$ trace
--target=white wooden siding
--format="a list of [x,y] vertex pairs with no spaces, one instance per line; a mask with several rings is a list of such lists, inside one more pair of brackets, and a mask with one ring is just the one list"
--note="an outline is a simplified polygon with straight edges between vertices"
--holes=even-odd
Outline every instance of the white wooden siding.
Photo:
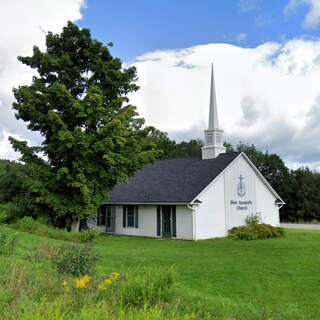
[[176,208],[176,238],[179,239],[192,240],[193,238],[193,221],[192,210],[189,209],[186,205],[182,206],[183,205],[177,205]]
[[116,206],[115,231],[116,234],[127,235],[143,236],[152,237],[157,237],[157,227],[156,222],[157,215],[156,206],[152,205],[138,205],[139,217],[139,221],[138,228],[129,227],[123,228],[123,206],[119,205],[120,206]]
[[[123,205],[115,205],[115,234],[128,235],[140,236],[153,237],[157,237],[157,205],[138,205],[139,217],[139,221],[138,228],[129,227],[123,228]],[[179,239],[192,240],[193,236],[193,222],[192,211],[185,205],[176,205],[176,238]],[[97,227],[97,221],[96,217],[90,217],[87,222],[89,228]],[[105,227],[98,227],[101,232],[105,232]]]
[[275,201],[276,199],[269,191],[265,186],[263,182],[259,179],[256,181],[257,195],[257,212],[261,212],[263,222],[275,226],[280,226],[279,209],[278,205],[275,205]]
[[[249,164],[243,157],[238,157],[224,173],[225,196],[226,218],[226,226],[228,230],[236,226],[245,225],[245,218],[250,214],[257,212],[256,207],[257,200],[256,195],[256,180],[260,180],[260,179]],[[244,176],[243,177],[246,190],[245,196],[241,197],[237,194],[237,187],[239,180],[240,175]],[[242,203],[247,203],[250,202],[253,204],[248,204],[242,205]]]
[[[275,203],[276,197],[273,195],[247,161],[241,156],[233,162],[231,166],[224,172],[225,188],[226,223],[226,226],[228,230],[236,226],[244,225],[246,216],[252,214],[261,213],[263,222],[268,223],[274,226],[279,225],[279,210]],[[244,178],[244,182],[246,187],[246,192],[245,196],[241,197],[237,194],[237,184],[241,174]],[[238,202],[248,202],[249,200],[253,203],[242,205]],[[236,202],[239,204],[231,204],[231,200]],[[243,208],[247,207],[247,209],[240,210],[238,206]]]
[[209,238],[222,237],[226,236],[225,219],[225,212],[224,189],[224,180],[222,175],[197,199],[201,201],[201,204],[194,206],[195,210],[195,221],[196,227],[195,240],[200,239],[205,239]]

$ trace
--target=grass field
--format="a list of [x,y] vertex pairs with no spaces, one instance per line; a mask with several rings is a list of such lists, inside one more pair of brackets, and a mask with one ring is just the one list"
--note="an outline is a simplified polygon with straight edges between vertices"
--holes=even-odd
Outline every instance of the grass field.
[[143,238],[102,235],[96,245],[97,250],[103,255],[103,260],[99,265],[99,270],[125,270],[140,265],[174,265],[178,271],[180,287],[190,296],[213,299],[217,297],[225,298],[231,302],[243,308],[253,305],[272,314],[272,319],[280,318],[282,313],[297,319],[320,319],[320,231],[292,230],[287,230],[286,238],[254,241],[237,241],[230,239],[218,239],[193,242],[183,241],[149,239]]
[[[168,266],[174,266],[177,276],[177,291],[182,301],[183,308],[188,311],[188,304],[191,311],[197,304],[208,306],[215,310],[216,319],[320,319],[320,275],[319,271],[320,261],[320,231],[288,230],[285,238],[277,239],[250,241],[237,241],[230,239],[218,239],[193,242],[189,241],[161,240],[145,238],[107,235],[100,235],[95,242],[94,246],[97,252],[102,255],[102,260],[98,263],[97,274],[107,274],[114,271],[124,274],[133,274],[144,266],[160,267],[159,272],[165,271]],[[17,264],[41,278],[41,276],[50,278],[51,268],[48,261],[36,264],[25,252],[32,252],[35,247],[45,239],[21,232],[18,237],[20,245],[12,256],[6,257],[0,257],[2,273],[8,265]],[[0,281],[0,306],[7,293],[1,288],[5,283]],[[132,319],[161,319],[166,317],[159,316],[143,317],[133,316]],[[36,319],[49,319],[47,315]],[[12,276],[8,276],[6,281],[12,281]],[[62,243],[50,239],[50,243]],[[14,306],[18,307],[20,297]],[[201,319],[191,317],[183,319]],[[179,318],[173,315],[172,319]],[[41,297],[37,296],[38,301]]]

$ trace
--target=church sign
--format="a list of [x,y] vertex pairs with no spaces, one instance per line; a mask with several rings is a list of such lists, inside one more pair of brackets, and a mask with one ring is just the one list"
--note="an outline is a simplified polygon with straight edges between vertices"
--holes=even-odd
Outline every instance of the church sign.
[[[248,210],[248,206],[253,205],[252,201],[250,200],[230,200],[230,205],[235,207],[237,211],[238,210]],[[239,179],[238,177],[239,181],[237,184],[237,195],[242,198],[243,197],[246,195],[246,186],[244,182],[244,177],[240,174]]]
[[253,205],[252,201],[250,200],[243,201],[239,201],[231,200],[230,203],[230,205],[232,205],[236,206],[236,209],[239,210],[246,210],[248,209],[248,205]]

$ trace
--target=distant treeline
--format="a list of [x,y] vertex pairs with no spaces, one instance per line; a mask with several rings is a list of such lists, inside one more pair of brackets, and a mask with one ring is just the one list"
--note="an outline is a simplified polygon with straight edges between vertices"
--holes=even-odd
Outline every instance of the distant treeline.
[[[282,221],[311,221],[315,220],[320,221],[320,174],[312,171],[307,168],[302,168],[295,170],[291,170],[286,167],[283,161],[278,155],[260,151],[253,145],[240,143],[236,146],[226,143],[227,152],[241,151],[245,152],[263,175],[278,193],[286,203],[280,210],[280,216]],[[4,222],[8,223],[24,216],[40,217],[45,220],[58,226],[65,223],[53,218],[47,214],[47,209],[39,204],[38,205],[36,192],[31,192],[24,183],[23,176],[28,172],[28,168],[24,165],[18,162],[0,159],[0,223]],[[198,139],[185,142],[177,143],[169,138],[166,132],[155,130],[149,137],[151,143],[155,144],[163,152],[160,158],[195,157],[201,157],[201,148],[203,145],[203,141]]]

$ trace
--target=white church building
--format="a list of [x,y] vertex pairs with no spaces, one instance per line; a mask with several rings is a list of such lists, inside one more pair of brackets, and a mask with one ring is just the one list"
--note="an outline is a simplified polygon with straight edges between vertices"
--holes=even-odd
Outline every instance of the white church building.
[[223,144],[223,131],[219,126],[213,68],[211,72],[211,84],[208,128],[205,132],[205,144],[202,150],[202,158],[183,158],[158,160],[153,164],[148,164],[126,183],[119,183],[110,194],[110,198],[101,207],[97,217],[93,217],[88,220],[89,227],[97,227],[103,232],[116,234],[194,240],[228,236],[228,230],[236,226],[244,225],[246,217],[251,214],[260,213],[263,222],[279,227],[279,208],[285,203],[244,153],[226,153]]

